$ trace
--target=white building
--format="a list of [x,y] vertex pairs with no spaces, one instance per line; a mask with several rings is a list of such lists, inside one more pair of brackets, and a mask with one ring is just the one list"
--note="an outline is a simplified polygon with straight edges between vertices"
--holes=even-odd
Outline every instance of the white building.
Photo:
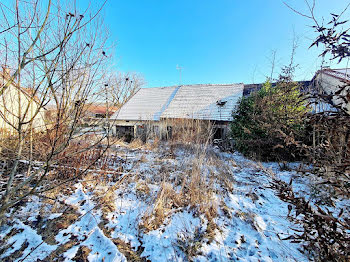
[[44,111],[43,107],[39,105],[39,102],[37,98],[33,93],[31,89],[24,88],[20,87],[14,83],[10,84],[7,88],[3,88],[8,81],[10,76],[7,70],[3,70],[0,74],[0,129],[1,135],[8,135],[15,134],[19,121],[23,122],[22,131],[28,131],[30,127],[34,133],[35,132],[45,129],[45,120]]
[[150,130],[160,135],[169,134],[172,128],[173,120],[186,119],[202,120],[208,122],[212,122],[215,127],[215,137],[220,138],[225,137],[228,131],[230,123],[232,119],[232,111],[243,94],[243,84],[201,84],[197,85],[188,85],[153,88],[142,88],[130,98],[128,102],[117,111],[111,118],[114,123],[114,132],[122,136],[129,135],[134,136],[139,136]]
[[[350,114],[350,68],[340,69],[328,69],[319,70],[316,74],[313,80],[314,90],[316,92],[320,95],[325,95],[324,101],[319,102],[315,110],[317,112],[321,112],[331,110],[335,110],[332,105],[340,106],[342,108],[348,113]],[[330,100],[326,98],[331,97]]]

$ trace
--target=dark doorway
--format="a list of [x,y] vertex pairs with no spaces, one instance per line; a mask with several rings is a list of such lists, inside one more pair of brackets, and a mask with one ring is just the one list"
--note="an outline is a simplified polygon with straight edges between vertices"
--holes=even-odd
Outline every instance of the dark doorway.
[[213,139],[223,139],[224,133],[224,129],[222,128],[215,128],[214,136]]

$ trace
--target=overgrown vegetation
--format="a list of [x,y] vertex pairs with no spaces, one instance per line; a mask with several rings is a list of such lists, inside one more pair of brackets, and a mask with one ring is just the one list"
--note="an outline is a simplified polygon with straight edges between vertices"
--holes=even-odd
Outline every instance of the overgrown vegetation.
[[[36,257],[39,261],[64,260],[70,255],[73,261],[85,261],[92,257],[97,261],[121,260],[120,252],[130,261],[158,260],[157,252],[164,253],[163,260],[177,260],[194,261],[206,258],[211,261],[248,259],[277,260],[304,258],[299,252],[301,246],[310,254],[309,258],[322,261],[349,261],[349,213],[347,209],[329,210],[325,206],[334,207],[337,197],[349,197],[349,159],[350,117],[341,105],[339,111],[311,114],[306,98],[293,78],[294,67],[292,63],[284,68],[275,86],[268,80],[258,92],[242,99],[233,116],[232,133],[236,148],[245,155],[256,159],[286,161],[306,159],[315,167],[303,173],[314,172],[322,181],[309,186],[308,198],[293,191],[293,179],[288,183],[254,166],[253,162],[234,154],[219,151],[209,145],[213,135],[213,125],[201,121],[178,119],[170,122],[172,139],[165,142],[154,136],[157,132],[151,129],[147,137],[152,138],[148,143],[135,139],[129,144],[121,143],[110,149],[111,139],[107,136],[80,133],[79,120],[91,87],[82,80],[80,92],[67,99],[73,89],[65,94],[65,90],[52,91],[55,69],[45,69],[44,86],[38,89],[37,95],[46,90],[56,96],[57,107],[47,128],[33,139],[31,128],[23,130],[24,119],[17,129],[17,134],[6,135],[0,139],[0,157],[2,161],[0,179],[0,259],[9,260]],[[325,44],[327,49],[322,54],[331,53],[338,60],[349,57],[349,37],[346,31],[335,34],[339,15],[333,15],[332,28],[328,30],[317,24],[314,28],[321,34],[313,45]],[[126,101],[122,94],[132,95],[143,81],[135,76],[126,75],[117,80],[112,78],[105,86],[106,104],[120,105]],[[70,13],[63,13],[63,17],[78,24],[83,17]],[[8,81],[21,80],[20,67]],[[298,227],[292,235],[284,235],[291,227],[291,220]],[[284,161],[282,175],[293,175],[288,166]],[[326,98],[313,94],[311,102]],[[82,42],[83,52],[93,44]],[[108,92],[116,92],[122,90],[107,101]],[[102,49],[98,49],[97,61],[101,58]],[[281,239],[290,241],[287,249]],[[41,98],[43,107],[49,96]],[[341,92],[350,85],[344,82]],[[47,252],[46,256],[40,257],[41,250]],[[5,91],[11,83],[1,86]],[[37,50],[43,56],[45,50]],[[57,56],[57,62],[65,59]],[[324,194],[325,187],[330,191]]]
[[[271,82],[267,80],[261,89],[247,97],[243,97],[237,107],[233,114],[233,120],[231,128],[232,132],[232,136],[235,142],[235,148],[247,156],[263,160],[294,160],[300,158],[300,151],[295,144],[295,140],[305,140],[306,125],[305,116],[308,111],[305,100],[299,89],[298,83],[291,81],[290,77],[281,76],[275,88],[271,86]],[[291,137],[293,139],[285,139]]]
[[[301,93],[297,84],[291,80],[294,67],[290,65],[284,68],[274,88],[269,81],[264,82],[263,88],[247,97],[243,97],[233,114],[232,135],[235,141],[235,148],[245,155],[256,159],[277,161],[286,160],[302,160],[312,165],[312,169],[307,170],[318,176],[320,181],[312,187],[316,190],[311,194],[327,195],[327,201],[331,203],[335,199],[349,199],[350,193],[349,175],[350,169],[350,137],[349,92],[350,86],[348,80],[339,81],[339,85],[328,87],[332,91],[327,93],[321,83],[313,83],[309,93]],[[289,185],[281,180],[275,180],[274,187],[279,190],[279,195],[282,200],[290,203],[288,216],[295,223],[302,226],[301,231],[297,230],[295,234],[285,238],[297,243],[302,243],[304,248],[312,258],[321,261],[348,261],[350,256],[349,251],[349,220],[342,217],[344,209],[331,211],[312,204],[302,196],[295,196],[292,187],[292,179]],[[341,19],[349,4],[341,14],[331,14],[331,20],[326,24],[317,20],[314,11],[316,0],[311,3],[305,0],[310,14],[301,13],[293,9],[297,13],[311,20],[317,35],[315,40],[310,47],[322,45],[324,48],[320,55],[324,59],[341,61],[350,57],[349,47],[350,42],[349,27],[342,27],[349,22]],[[321,102],[330,105],[324,110],[316,110]]]
[[297,231],[295,234],[283,239],[285,240],[289,239],[296,243],[303,243],[303,247],[310,255],[312,257],[318,261],[347,261],[350,256],[349,245],[349,234],[350,226],[348,223],[346,218],[342,217],[344,210],[340,209],[336,215],[328,210],[324,210],[318,206],[314,207],[303,197],[297,197],[294,193],[291,185],[292,181],[288,184],[280,180],[274,180],[274,186],[278,191],[279,197],[285,201],[292,204],[289,207],[289,212],[288,216],[294,223],[302,225],[302,229]]

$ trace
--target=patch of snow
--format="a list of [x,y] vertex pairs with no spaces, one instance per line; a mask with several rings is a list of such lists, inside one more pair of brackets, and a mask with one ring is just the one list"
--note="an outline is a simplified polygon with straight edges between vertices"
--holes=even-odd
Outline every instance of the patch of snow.
[[[73,240],[75,244],[61,255],[67,261],[71,261],[81,246],[87,246],[91,251],[88,257],[88,261],[127,261],[113,241],[119,239],[130,245],[133,250],[140,252],[141,256],[151,261],[188,261],[182,240],[196,241],[197,233],[205,233],[208,225],[207,219],[196,211],[187,207],[170,207],[169,214],[158,229],[146,233],[139,228],[142,219],[152,208],[163,181],[172,185],[175,191],[179,192],[182,187],[180,176],[186,176],[193,166],[193,161],[197,160],[195,154],[185,146],[177,147],[170,152],[169,147],[162,145],[154,150],[138,149],[116,146],[114,155],[121,159],[119,164],[123,169],[123,176],[119,177],[128,181],[114,189],[115,209],[102,217],[102,208],[93,201],[95,188],[103,191],[118,183],[114,181],[99,185],[94,188],[85,187],[85,182],[80,181],[73,186],[77,189],[71,194],[57,196],[68,206],[75,208],[80,215],[77,221],[59,231],[54,239],[60,244],[51,246],[43,242],[41,236],[37,234],[34,227],[39,211],[43,209],[43,201],[35,196],[21,209],[13,227],[25,230],[8,239],[6,244],[13,244],[13,248],[7,250],[0,258],[7,258],[22,246],[26,240],[29,244],[22,254],[22,258],[34,247],[38,246],[29,257],[27,261],[44,260],[47,255],[61,245]],[[271,169],[277,178],[288,183],[293,178],[293,191],[311,200],[310,186],[319,181],[312,175],[302,176],[293,171],[281,171],[277,163],[262,163],[263,169],[259,163],[249,160],[237,153],[229,153],[221,152],[217,149],[211,149],[210,154],[215,155],[215,160],[205,159],[200,167],[202,178],[213,187],[213,202],[217,203],[218,216],[213,219],[218,228],[212,234],[213,240],[200,239],[196,256],[191,258],[196,261],[308,261],[308,257],[301,252],[302,244],[280,239],[293,235],[293,228],[299,228],[288,219],[288,204],[282,201],[271,186],[273,179],[263,168]],[[345,209],[344,216],[348,215],[349,200],[341,199],[334,199],[335,207],[330,207],[330,210],[338,210],[341,206]],[[219,179],[223,175],[232,182],[232,189],[226,188]],[[139,192],[137,186],[140,181],[147,184],[149,192]],[[61,213],[54,213],[42,219],[54,219],[62,215]],[[0,239],[10,232],[10,227],[0,231]],[[108,234],[101,230],[99,224],[108,220],[104,226],[108,230]],[[31,221],[27,226],[19,219]],[[114,162],[110,168],[118,168]],[[297,163],[290,164],[296,167]]]
[[8,248],[6,252],[1,255],[0,258],[4,258],[15,252],[20,249],[21,249],[22,245],[26,246],[21,256],[14,261],[37,261],[38,259],[43,260],[53,251],[58,247],[55,245],[49,245],[44,242],[41,236],[37,234],[37,232],[30,227],[17,220],[14,228],[19,229],[23,231],[11,237],[6,243],[7,245],[11,245],[12,248]]
[[55,213],[51,214],[48,218],[50,220],[60,217],[63,213]]
[[198,217],[194,217],[192,213],[185,211],[183,212],[175,213],[168,221],[167,225],[161,227],[148,233],[143,235],[143,247],[145,248],[141,256],[146,258],[152,261],[178,261],[185,260],[185,258],[180,250],[177,246],[178,239],[180,234],[185,234],[191,236],[194,232],[200,225],[200,220]]

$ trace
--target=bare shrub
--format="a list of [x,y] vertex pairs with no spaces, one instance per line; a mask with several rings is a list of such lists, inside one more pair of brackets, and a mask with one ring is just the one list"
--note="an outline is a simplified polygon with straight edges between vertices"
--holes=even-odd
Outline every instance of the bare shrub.
[[[7,175],[0,177],[2,183],[6,184],[5,189],[0,192],[0,223],[4,222],[4,214],[13,206],[32,194],[39,194],[78,177],[84,173],[85,169],[94,164],[96,159],[88,153],[84,153],[88,148],[70,143],[85,133],[80,125],[87,101],[93,99],[104,79],[104,68],[107,62],[106,47],[106,41],[107,37],[104,33],[102,20],[99,16],[101,7],[94,9],[87,9],[83,13],[76,9],[74,3],[64,6],[58,1],[47,2],[29,1],[16,1],[6,8],[15,12],[3,12],[0,17],[2,24],[9,29],[1,32],[1,36],[7,39],[5,44],[1,46],[0,56],[6,69],[1,75],[0,88],[1,97],[0,102],[1,113],[0,122],[10,130],[11,137],[6,138],[3,131],[1,139],[2,159],[11,161],[6,170]],[[54,167],[73,164],[71,171],[63,170],[66,174],[60,177],[65,179],[58,181],[59,175],[53,179],[47,179]],[[20,163],[27,163],[25,172],[19,169]],[[89,149],[93,148],[102,140],[97,140],[95,144],[90,144]],[[50,108],[50,114],[43,113]],[[6,141],[12,141],[5,146]]]
[[[329,85],[326,91],[324,86],[315,82],[310,91],[308,97],[310,104],[314,110],[313,114],[308,114],[306,120],[308,125],[309,139],[310,143],[303,143],[303,141],[295,141],[295,145],[306,153],[306,157],[315,167],[314,173],[324,178],[324,183],[334,186],[335,190],[339,193],[349,196],[349,183],[350,163],[349,159],[350,129],[349,123],[350,119],[349,108],[349,81],[346,76],[340,81]],[[317,1],[313,1],[305,1],[308,12],[300,12],[285,3],[288,7],[298,14],[308,19],[312,24],[311,26],[316,34],[315,38],[310,46],[322,48],[319,56],[323,58],[323,62],[330,60],[336,60],[338,63],[345,59],[349,59],[350,55],[349,43],[350,44],[348,20],[345,19],[344,16],[350,5],[348,5],[338,14],[330,13],[330,18],[328,24],[323,20],[317,19],[315,8]],[[324,70],[320,69],[321,79]]]
[[315,258],[320,261],[348,261],[350,255],[349,250],[349,232],[350,228],[349,223],[345,217],[342,217],[343,209],[339,210],[339,214],[335,215],[328,211],[327,212],[317,206],[314,209],[304,197],[296,197],[291,186],[292,181],[288,184],[280,180],[274,179],[274,187],[276,187],[279,193],[279,197],[283,200],[290,203],[288,216],[297,224],[301,224],[302,230],[286,238],[285,238],[297,243],[303,243],[303,247]]

